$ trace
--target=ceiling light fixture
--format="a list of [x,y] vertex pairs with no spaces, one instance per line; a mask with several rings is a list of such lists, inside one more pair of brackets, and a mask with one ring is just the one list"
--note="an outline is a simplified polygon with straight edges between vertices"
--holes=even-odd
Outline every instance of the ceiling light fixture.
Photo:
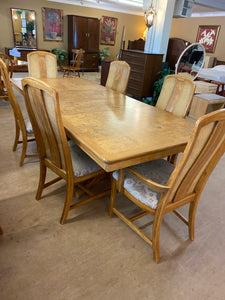
[[153,24],[154,18],[156,14],[155,10],[153,8],[151,4],[151,8],[150,6],[145,12],[144,15],[145,19],[145,23],[148,28],[150,28]]

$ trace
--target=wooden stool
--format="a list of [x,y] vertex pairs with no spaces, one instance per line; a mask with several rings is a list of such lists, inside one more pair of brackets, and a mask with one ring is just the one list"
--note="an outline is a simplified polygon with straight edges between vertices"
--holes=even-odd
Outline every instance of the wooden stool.
[[223,97],[219,95],[209,93],[211,94],[196,94],[193,98],[189,114],[189,118],[190,117],[196,120],[203,115],[216,110],[220,109],[224,106],[225,102],[225,97]]

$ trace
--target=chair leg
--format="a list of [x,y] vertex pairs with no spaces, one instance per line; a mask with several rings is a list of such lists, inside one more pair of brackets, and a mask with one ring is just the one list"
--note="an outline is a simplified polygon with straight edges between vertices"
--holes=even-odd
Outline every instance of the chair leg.
[[16,151],[17,146],[19,141],[20,131],[20,129],[16,121],[15,124],[16,130],[14,143],[13,147],[13,151]]
[[27,144],[27,137],[23,137],[25,136],[21,137],[23,138],[22,146],[22,150],[20,162],[20,166],[22,166],[24,162],[25,156],[26,158]]
[[115,200],[117,191],[116,186],[116,182],[113,178],[112,180],[112,185],[111,192],[110,201],[109,212],[109,216],[112,217],[114,213],[113,212],[113,208],[115,204]]
[[172,155],[167,157],[167,160],[171,163],[175,165],[176,165],[177,160],[178,156],[178,154],[174,154]]
[[3,231],[1,225],[0,228],[0,235],[3,235]]
[[189,231],[189,238],[192,240],[194,240],[194,235],[195,219],[197,207],[197,203],[196,201],[192,201],[194,202],[190,203],[189,212],[189,223],[188,227]]
[[159,243],[160,233],[161,226],[163,215],[162,213],[158,213],[156,212],[154,219],[153,227],[152,232],[152,243],[153,255],[153,259],[157,262],[155,263],[159,263],[160,259]]
[[64,224],[67,218],[69,212],[72,199],[74,188],[74,184],[73,180],[70,180],[70,178],[67,182],[66,193],[66,197],[63,211],[60,222],[62,224]]
[[69,77],[69,70],[64,70],[63,78],[64,77]]
[[43,162],[44,161],[40,161],[40,172],[39,183],[37,192],[36,196],[36,200],[40,200],[41,198],[42,192],[44,187],[46,176],[46,167]]

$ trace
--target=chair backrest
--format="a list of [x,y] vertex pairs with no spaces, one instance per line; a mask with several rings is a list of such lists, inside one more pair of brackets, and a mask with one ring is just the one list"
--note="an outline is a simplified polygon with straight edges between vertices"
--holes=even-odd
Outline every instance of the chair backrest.
[[[12,78],[13,72],[13,63],[11,58],[7,55],[3,53],[0,53],[0,59],[2,59],[3,60],[5,64],[10,77],[11,78]],[[1,72],[0,74],[0,79],[1,77]]]
[[111,62],[107,80],[105,85],[106,87],[117,91],[125,94],[127,87],[130,74],[130,66],[124,61],[114,61],[112,62]]
[[192,193],[197,193],[197,197],[199,197],[209,176],[213,170],[225,150],[225,109],[219,110],[203,116],[196,122],[195,126],[186,148],[167,184],[172,187],[167,195],[167,202],[176,202],[186,197],[190,197]]
[[83,49],[75,50],[77,49],[72,49],[72,51],[75,55],[75,56],[73,60],[73,67],[75,67],[79,69],[80,67],[83,56],[84,51]]
[[22,82],[24,93],[27,110],[30,118],[34,133],[37,144],[40,160],[46,160],[62,171],[72,172],[72,166],[71,157],[63,124],[60,110],[58,93],[52,88],[38,79],[32,78],[24,78]]
[[177,116],[184,117],[187,115],[194,93],[195,89],[195,85],[193,81],[189,78],[184,76],[178,75],[169,75],[165,77],[161,92],[156,104],[156,107],[170,112]]
[[43,51],[36,51],[32,52],[27,55],[29,76],[36,78],[57,78],[57,61],[56,57],[57,56],[52,53]]
[[12,106],[14,114],[15,120],[18,124],[22,131],[22,133],[24,129],[24,133],[26,130],[26,128],[23,116],[18,102],[15,95],[12,87],[11,84],[7,68],[5,64],[1,58],[0,61],[0,71],[2,75],[3,81],[8,94],[9,100]]

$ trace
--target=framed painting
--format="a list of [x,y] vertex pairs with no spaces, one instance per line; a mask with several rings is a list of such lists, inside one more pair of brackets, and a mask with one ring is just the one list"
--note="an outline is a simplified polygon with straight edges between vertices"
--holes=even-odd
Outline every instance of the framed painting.
[[218,25],[200,25],[198,31],[196,41],[197,42],[203,45],[206,51],[206,52],[213,53],[214,53],[218,37],[220,29],[220,26]]
[[117,25],[117,18],[107,17],[108,16],[103,16],[101,20],[101,42],[99,42],[103,45],[109,45],[113,46],[115,44]]
[[63,21],[62,19],[63,11],[61,10],[49,8],[42,8],[42,12],[43,30],[43,37],[45,41],[62,41],[63,37]]

